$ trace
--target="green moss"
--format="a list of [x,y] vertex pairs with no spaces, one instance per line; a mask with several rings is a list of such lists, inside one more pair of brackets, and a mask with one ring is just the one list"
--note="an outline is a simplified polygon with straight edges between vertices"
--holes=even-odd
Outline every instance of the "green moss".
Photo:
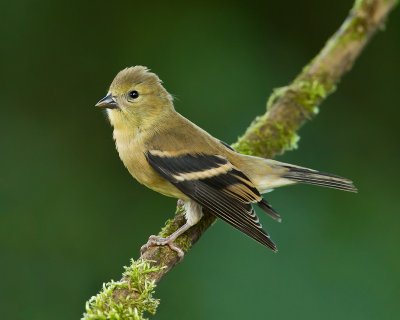
[[[167,220],[164,226],[161,230],[158,235],[162,237],[167,237],[177,230],[185,221],[184,214],[184,208],[178,205],[175,215],[181,215],[183,219],[171,219]],[[191,240],[187,235],[183,234],[176,239],[175,242],[178,246],[180,248],[185,252],[188,251],[191,246]]]
[[321,101],[326,98],[328,94],[332,93],[335,89],[333,85],[328,85],[321,82],[315,79],[314,80],[308,81],[304,80],[300,80],[296,83],[295,88],[296,93],[295,96],[295,101],[305,108],[309,112],[312,114],[317,114],[319,111],[318,106]]
[[296,149],[298,145],[297,145],[300,138],[297,134],[295,129],[289,128],[286,125],[276,122],[269,124],[269,130],[271,130],[271,135],[273,138],[266,141],[268,145],[268,150],[271,150],[275,152],[282,152],[286,150],[291,150]]
[[[264,122],[265,115],[256,117],[249,127],[244,136],[238,138],[237,142],[232,145],[232,148],[238,152],[243,154],[255,156],[260,156],[260,155],[265,143],[265,139],[260,131],[260,127]],[[244,137],[250,134],[254,137],[250,140]]]
[[189,250],[192,245],[190,237],[184,234],[180,236],[175,240],[175,242],[179,248],[186,252]]
[[359,15],[353,15],[348,18],[342,28],[343,34],[336,40],[341,40],[331,44],[337,46],[346,45],[350,41],[360,41],[365,40],[369,30],[368,22],[365,17],[366,15],[365,13],[372,10],[375,10],[375,5],[374,1],[366,0],[357,0],[354,5],[352,12],[357,12]]
[[359,17],[353,17],[349,22],[347,26],[346,25],[347,29],[344,35],[340,38],[340,42],[337,44],[341,45],[345,44],[350,41],[359,41],[364,40],[367,34],[368,28],[367,22],[366,22],[365,18]]
[[353,10],[360,10],[360,8],[364,5],[365,1],[366,0],[356,0],[353,7]]
[[[261,124],[265,124],[265,120],[261,120],[258,124],[252,125],[245,135],[251,135],[251,139],[247,139],[241,136],[233,146],[234,149],[243,154],[255,156],[270,157],[274,154],[281,153],[286,150],[292,150],[297,148],[297,144],[300,138],[296,132],[296,128],[288,128],[287,125],[275,122],[273,123],[268,122],[268,124],[261,128]],[[265,139],[266,136],[271,137],[270,139]]]
[[289,87],[290,86],[283,86],[285,87],[280,87],[273,89],[273,91],[269,98],[268,97],[267,106],[267,110],[269,110],[280,97],[285,94],[285,93]]
[[300,136],[296,133],[294,133],[291,138],[291,140],[288,146],[289,149],[286,150],[294,150],[298,148],[298,143],[300,140]]
[[[178,230],[179,226],[179,222],[181,222],[181,219],[177,219],[180,221],[177,221],[173,219],[168,219],[165,223],[164,227],[161,230],[158,235],[162,237],[166,237],[168,236],[177,230]],[[177,206],[175,214],[175,216],[182,215],[184,215],[184,208],[181,206]]]
[[[288,123],[270,122],[267,120],[268,116],[268,111],[267,114],[257,117],[250,126],[244,136],[239,138],[237,142],[232,147],[239,152],[247,155],[269,157],[275,154],[281,153],[286,150],[296,149],[299,139],[300,139],[296,132],[298,128],[296,127],[291,128]],[[283,95],[287,95],[289,89],[293,100],[298,104],[303,107],[310,116],[318,113],[318,106],[321,101],[327,97],[327,95],[333,92],[335,88],[333,84],[321,79],[328,78],[321,73],[318,78],[322,80],[313,79],[309,81],[307,80],[297,80],[289,87],[283,87],[275,89],[267,103],[267,109],[271,109],[275,102]],[[264,137],[270,137],[268,140]]]
[[81,320],[144,320],[144,313],[147,312],[154,315],[159,304],[159,300],[153,297],[154,291],[156,286],[154,282],[149,276],[152,273],[158,272],[163,268],[151,266],[150,261],[145,261],[140,259],[135,262],[132,258],[130,267],[124,267],[123,280],[117,282],[113,281],[103,284],[103,288],[100,293],[90,299],[86,304],[86,311]]
[[[232,147],[239,152],[247,155],[269,157],[273,155],[281,153],[286,150],[292,150],[297,148],[299,137],[296,132],[298,127],[291,127],[289,122],[281,123],[276,120],[273,123],[268,120],[268,112],[262,116],[256,118],[250,126],[245,135],[239,138],[237,142]],[[288,90],[290,90],[290,96],[297,104],[303,108],[300,112],[308,117],[318,113],[318,106],[322,100],[335,90],[335,86],[327,80],[328,76],[322,73],[312,80],[298,79],[289,87],[283,87],[275,89],[267,103],[267,107],[269,110],[282,95],[289,96]],[[284,103],[290,103],[290,99],[289,101]]]
[[248,155],[252,155],[252,156],[256,155],[254,150],[257,149],[253,147],[253,144],[246,140],[241,137],[239,137],[237,142],[232,145],[232,148],[238,152],[242,154]]

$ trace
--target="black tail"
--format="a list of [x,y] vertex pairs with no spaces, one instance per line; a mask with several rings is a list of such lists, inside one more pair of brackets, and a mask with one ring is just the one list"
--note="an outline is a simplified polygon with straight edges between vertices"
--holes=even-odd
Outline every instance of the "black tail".
[[353,182],[345,178],[340,177],[329,173],[319,172],[315,170],[294,166],[286,165],[285,163],[284,167],[290,170],[281,177],[288,179],[292,181],[327,187],[352,192],[358,192],[357,188],[354,186]]

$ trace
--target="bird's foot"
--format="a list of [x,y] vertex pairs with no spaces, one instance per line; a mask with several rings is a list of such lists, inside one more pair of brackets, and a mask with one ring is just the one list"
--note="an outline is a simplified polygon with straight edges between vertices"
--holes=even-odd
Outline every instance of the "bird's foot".
[[182,249],[177,246],[174,242],[175,239],[170,237],[164,238],[159,236],[151,235],[149,238],[148,242],[144,245],[143,245],[140,250],[142,256],[146,250],[151,247],[156,246],[165,246],[165,245],[169,246],[169,248],[177,253],[179,260],[182,260],[184,256],[184,253]]

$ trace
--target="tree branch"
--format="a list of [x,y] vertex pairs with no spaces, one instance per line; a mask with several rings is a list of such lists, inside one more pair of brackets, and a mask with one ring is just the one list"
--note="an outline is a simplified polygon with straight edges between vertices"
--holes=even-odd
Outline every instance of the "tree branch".
[[[336,87],[342,76],[348,72],[359,55],[374,33],[382,27],[388,14],[397,4],[398,0],[356,0],[354,5],[348,16],[337,32],[329,39],[323,48],[318,54],[288,86],[276,89],[268,100],[266,113],[256,118],[244,134],[233,146],[237,151],[242,153],[271,158],[295,147],[298,140],[297,131],[306,121],[312,118],[317,114],[320,103],[329,95],[335,91]],[[125,271],[121,280],[117,282],[111,282],[104,285],[102,291],[87,302],[86,311],[82,319],[143,319],[143,312],[155,313],[159,301],[152,296],[156,283],[180,261],[175,253],[167,247],[151,247],[136,261],[132,260],[130,267],[125,267]],[[216,219],[210,212],[206,212],[202,220],[177,239],[177,244],[186,252],[191,248]],[[167,222],[159,235],[167,236],[179,228],[185,221],[183,209],[178,205],[175,217]]]

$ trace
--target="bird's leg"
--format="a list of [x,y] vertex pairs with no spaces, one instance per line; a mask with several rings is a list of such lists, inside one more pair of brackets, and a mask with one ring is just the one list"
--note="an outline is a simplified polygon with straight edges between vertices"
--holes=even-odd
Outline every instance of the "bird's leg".
[[174,242],[177,238],[198,222],[202,216],[202,210],[201,206],[194,202],[190,200],[185,202],[184,203],[185,211],[186,223],[177,230],[167,237],[163,237],[159,236],[151,235],[147,243],[141,247],[141,256],[149,247],[156,246],[161,246],[168,245],[172,251],[176,251],[180,260],[184,257],[184,253],[182,249],[177,246]]
[[179,236],[188,230],[188,229],[192,226],[187,223],[185,223],[185,224],[169,236],[164,238],[164,237],[153,235],[150,236],[148,242],[144,245],[141,248],[141,254],[143,254],[149,247],[156,246],[163,246],[167,245],[171,248],[170,249],[176,252],[177,252],[179,258],[181,259],[184,257],[184,253],[182,249],[177,246],[174,242]]

